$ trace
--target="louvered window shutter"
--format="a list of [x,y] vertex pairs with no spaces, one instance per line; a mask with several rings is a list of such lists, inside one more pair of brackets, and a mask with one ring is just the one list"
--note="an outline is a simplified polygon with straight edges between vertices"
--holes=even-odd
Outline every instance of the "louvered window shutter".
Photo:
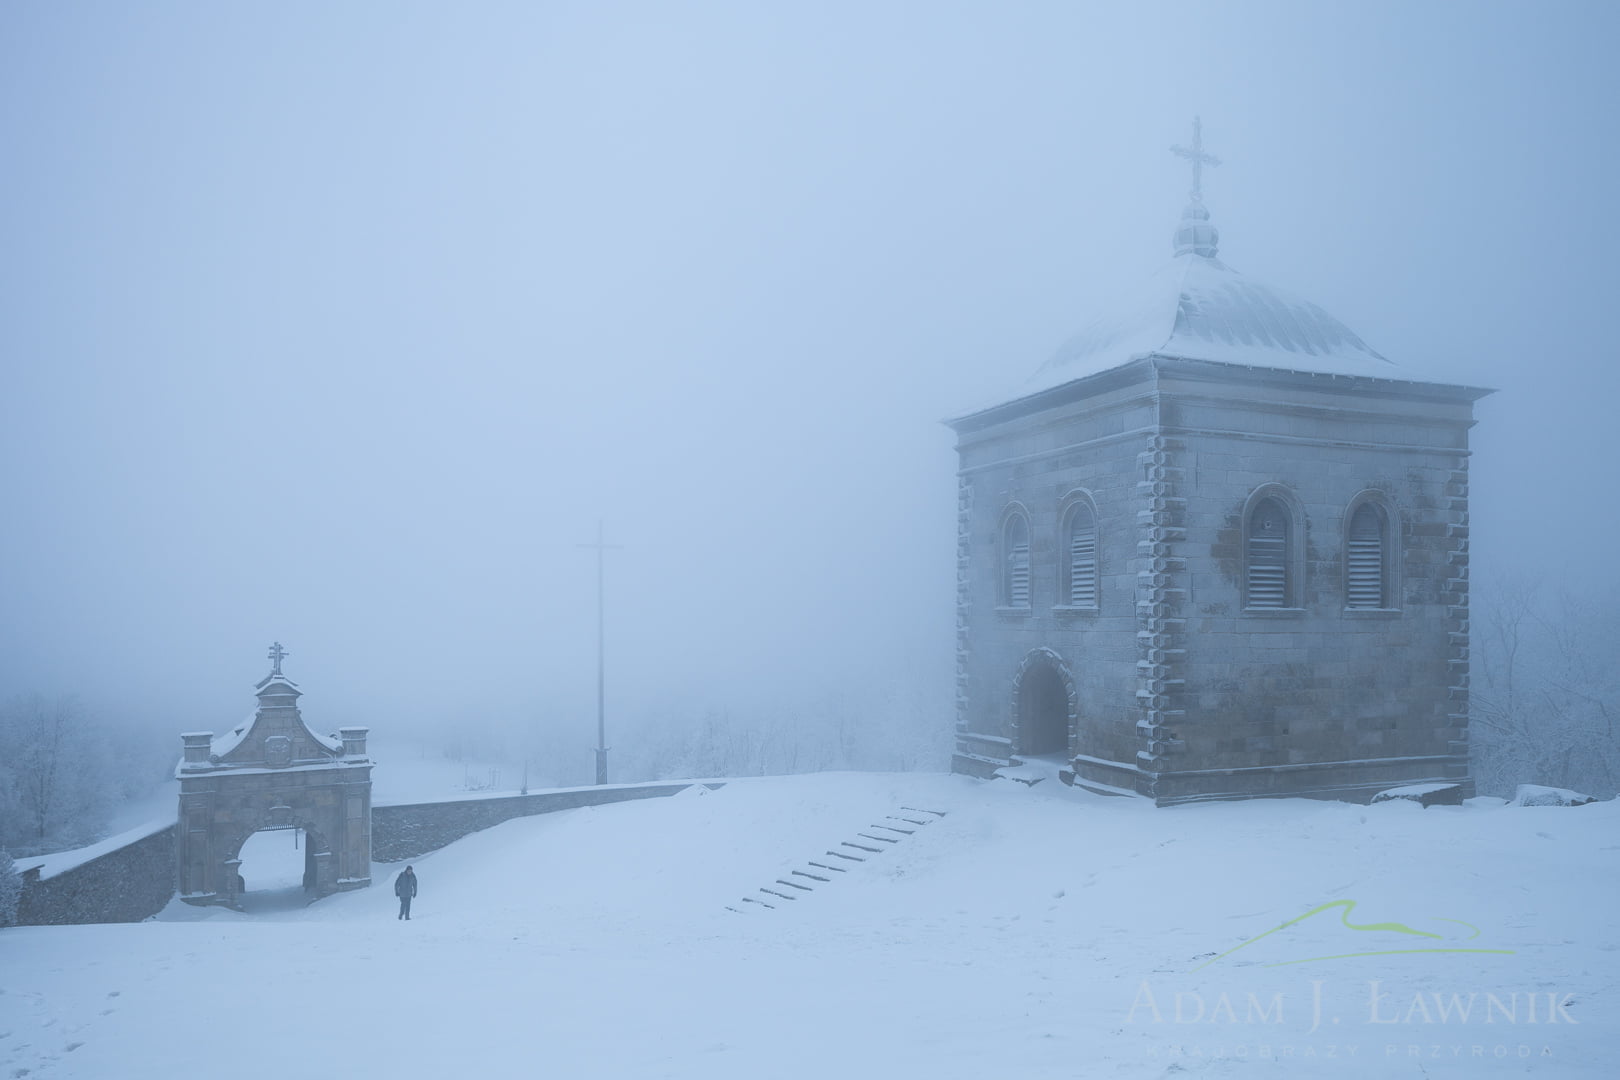
[[1027,543],[1016,547],[1012,550],[1012,564],[1010,568],[1010,602],[1013,607],[1026,607],[1030,605],[1030,569],[1029,548]]
[[1008,523],[1006,531],[1007,582],[1006,593],[1008,605],[1014,607],[1028,607],[1030,603],[1030,552],[1027,526],[1022,517],[1014,517]]
[[1247,606],[1253,608],[1284,608],[1288,602],[1288,520],[1283,508],[1274,501],[1269,499],[1261,502],[1251,516],[1247,548]]
[[1096,607],[1098,594],[1097,556],[1097,533],[1094,515],[1088,507],[1080,506],[1075,509],[1070,520],[1069,604],[1078,607]]
[[1385,606],[1384,591],[1384,531],[1382,517],[1372,504],[1363,504],[1353,515],[1349,531],[1347,559],[1347,606],[1353,608],[1381,608]]

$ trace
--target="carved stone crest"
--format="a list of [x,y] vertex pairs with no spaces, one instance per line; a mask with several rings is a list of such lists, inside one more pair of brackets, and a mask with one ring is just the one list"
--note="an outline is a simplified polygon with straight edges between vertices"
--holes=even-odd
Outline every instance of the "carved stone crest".
[[267,766],[277,768],[290,766],[292,758],[292,743],[290,737],[279,735],[267,736],[264,742],[264,758]]

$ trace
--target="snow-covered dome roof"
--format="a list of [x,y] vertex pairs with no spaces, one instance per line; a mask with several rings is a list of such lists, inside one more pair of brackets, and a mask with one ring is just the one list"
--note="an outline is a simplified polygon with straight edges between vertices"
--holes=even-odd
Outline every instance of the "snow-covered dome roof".
[[1327,312],[1312,303],[1247,278],[1217,259],[1220,235],[1203,201],[1202,169],[1222,163],[1203,149],[1201,119],[1195,117],[1191,147],[1173,146],[1171,152],[1191,163],[1193,181],[1188,204],[1172,238],[1173,260],[1130,295],[1102,310],[1107,311],[1064,345],[1033,377],[1030,392],[1038,392],[1151,356],[1206,361],[1311,373],[1412,379]]
[[1047,389],[1151,355],[1318,373],[1366,376],[1388,379],[1413,378],[1366,344],[1344,324],[1314,304],[1248,278],[1216,258],[1182,246],[1181,252],[1137,289],[1067,342],[1032,378],[1032,390]]

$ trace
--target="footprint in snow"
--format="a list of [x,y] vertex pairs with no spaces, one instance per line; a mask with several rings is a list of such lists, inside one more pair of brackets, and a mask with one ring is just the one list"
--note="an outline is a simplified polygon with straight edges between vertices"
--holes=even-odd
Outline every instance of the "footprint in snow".
[[64,1048],[64,1052],[71,1052],[79,1048],[85,1044],[81,1041],[75,1041],[67,1044]]

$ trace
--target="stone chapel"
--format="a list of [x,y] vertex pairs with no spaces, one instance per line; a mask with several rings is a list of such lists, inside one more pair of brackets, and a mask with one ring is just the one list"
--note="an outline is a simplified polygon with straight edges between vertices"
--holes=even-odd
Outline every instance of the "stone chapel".
[[1062,779],[1098,792],[1149,798],[1159,805],[1260,795],[1366,799],[1383,788],[1431,782],[1457,784],[1469,795],[1468,436],[1475,402],[1491,390],[1418,380],[1385,358],[1322,308],[1242,275],[1218,258],[1218,233],[1202,200],[1201,168],[1212,164],[1196,121],[1192,148],[1172,148],[1194,166],[1192,194],[1173,237],[1174,258],[1128,301],[1092,323],[1039,370],[1023,396],[952,420],[959,452],[956,771],[983,776],[1033,757],[1060,763]]

